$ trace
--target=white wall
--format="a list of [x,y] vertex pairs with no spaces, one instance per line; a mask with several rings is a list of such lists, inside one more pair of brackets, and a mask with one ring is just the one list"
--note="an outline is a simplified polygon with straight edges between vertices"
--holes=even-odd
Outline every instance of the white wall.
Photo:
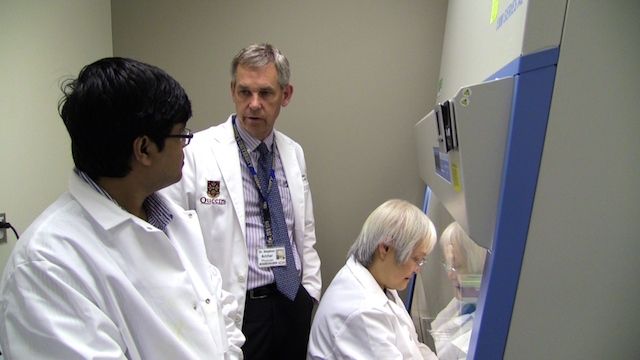
[[[7,219],[21,234],[42,210],[66,189],[67,178],[73,166],[67,132],[57,112],[57,106],[61,93],[59,84],[62,79],[77,75],[82,66],[92,61],[112,54],[110,0],[0,0],[0,109],[0,212],[7,213]],[[16,239],[10,229],[8,235],[9,243],[0,245],[0,268],[3,268]]]
[[418,205],[422,204],[423,186],[417,174],[417,163],[412,133],[413,125],[434,106],[446,8],[446,0],[348,0],[305,1],[283,0],[245,1],[225,0],[205,1],[141,0],[136,1],[112,0],[114,55],[134,57],[162,67],[184,85],[193,102],[194,114],[189,126],[196,131],[223,122],[233,110],[229,87],[231,58],[243,47],[253,42],[271,42],[285,53],[291,62],[294,91],[292,102],[282,111],[276,127],[299,141],[305,150],[316,215],[318,248],[322,261],[323,280],[325,287],[345,261],[346,255],[368,213],[385,200],[393,197],[406,199]]

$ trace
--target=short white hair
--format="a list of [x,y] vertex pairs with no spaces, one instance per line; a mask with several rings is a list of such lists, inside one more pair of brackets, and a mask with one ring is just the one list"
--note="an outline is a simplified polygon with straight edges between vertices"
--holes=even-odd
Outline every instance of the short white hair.
[[431,252],[437,240],[436,230],[433,224],[423,211],[407,201],[396,199],[391,199],[378,206],[367,218],[358,237],[349,251],[349,256],[353,256],[360,263],[366,267],[371,265],[375,251],[379,244],[383,244],[393,247],[396,252],[396,263],[403,263],[408,261],[415,248],[425,242],[427,246],[427,253]]
[[457,222],[451,222],[442,233],[440,239],[441,248],[450,245],[458,249],[465,258],[465,262],[467,267],[467,271],[472,274],[479,274],[483,272],[486,255],[486,250],[478,245],[471,239]]

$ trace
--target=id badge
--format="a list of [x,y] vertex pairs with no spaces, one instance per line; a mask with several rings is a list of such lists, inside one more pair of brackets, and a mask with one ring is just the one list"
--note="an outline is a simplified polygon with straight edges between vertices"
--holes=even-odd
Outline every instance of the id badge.
[[286,266],[286,253],[284,247],[271,247],[267,248],[258,248],[258,267],[263,268],[281,266]]

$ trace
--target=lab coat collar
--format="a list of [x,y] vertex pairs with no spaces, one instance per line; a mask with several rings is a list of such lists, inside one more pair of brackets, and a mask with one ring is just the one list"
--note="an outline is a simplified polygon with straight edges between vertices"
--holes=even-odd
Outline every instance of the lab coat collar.
[[375,279],[368,270],[358,262],[357,262],[352,255],[348,260],[346,265],[351,271],[358,282],[362,285],[366,292],[368,300],[375,306],[387,307],[397,315],[397,316],[405,321],[411,322],[412,321],[397,292],[395,289],[387,289],[385,293]]
[[389,302],[390,300],[370,272],[352,256],[347,261],[346,266],[367,293],[369,299],[378,305],[383,305]]
[[99,193],[83,180],[73,171],[69,180],[69,192],[86,211],[88,215],[92,217],[96,223],[100,224],[104,229],[109,230],[123,223],[128,220],[139,221],[143,221],[121,208],[111,200]]

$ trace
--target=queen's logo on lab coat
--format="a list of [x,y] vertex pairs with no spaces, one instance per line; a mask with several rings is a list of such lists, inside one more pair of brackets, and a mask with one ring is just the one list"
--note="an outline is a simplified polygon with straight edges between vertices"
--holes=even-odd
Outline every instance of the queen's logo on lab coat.
[[220,194],[220,181],[216,181],[208,180],[207,183],[207,195],[211,198],[215,198],[219,196]]

